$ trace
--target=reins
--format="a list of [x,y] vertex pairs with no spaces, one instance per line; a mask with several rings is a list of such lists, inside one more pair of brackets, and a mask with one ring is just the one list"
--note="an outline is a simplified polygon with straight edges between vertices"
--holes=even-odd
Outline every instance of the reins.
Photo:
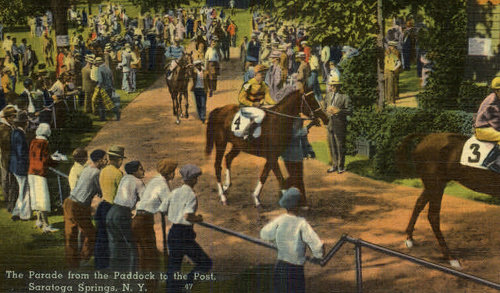
[[306,94],[302,94],[301,99],[301,112],[303,112],[302,109],[304,108],[304,104],[306,105],[311,115],[311,118],[303,118],[299,116],[295,116],[282,113],[274,111],[270,109],[264,108],[259,108],[268,113],[269,113],[284,117],[295,119],[299,119],[304,121],[311,120],[315,120],[316,118],[315,113],[319,111],[321,111],[321,107],[316,108],[318,109],[313,110],[307,102],[305,98]]

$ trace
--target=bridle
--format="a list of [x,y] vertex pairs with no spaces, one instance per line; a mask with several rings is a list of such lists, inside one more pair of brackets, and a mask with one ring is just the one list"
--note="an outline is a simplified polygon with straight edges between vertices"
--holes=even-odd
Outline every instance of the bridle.
[[310,92],[306,94],[305,93],[301,95],[301,101],[300,112],[304,114],[304,108],[305,108],[309,111],[309,115],[307,115],[311,118],[303,118],[299,116],[295,116],[282,113],[274,111],[270,109],[265,108],[261,108],[263,111],[280,116],[294,119],[307,120],[313,120],[317,119],[316,115],[314,114],[322,110],[321,106],[313,110],[311,106],[309,104],[306,99],[306,95],[314,94],[312,93],[314,92]]

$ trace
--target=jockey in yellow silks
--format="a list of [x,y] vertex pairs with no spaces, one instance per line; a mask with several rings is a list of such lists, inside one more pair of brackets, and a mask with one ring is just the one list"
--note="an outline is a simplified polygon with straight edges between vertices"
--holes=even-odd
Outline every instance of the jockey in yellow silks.
[[265,112],[258,108],[264,105],[273,105],[277,103],[271,98],[269,89],[264,80],[267,67],[263,65],[257,65],[254,69],[255,76],[243,85],[238,98],[241,107],[241,114],[246,117],[248,117],[252,121],[245,130],[245,138],[248,136],[251,140],[253,137],[253,132],[261,123],[265,116]]
[[494,141],[500,144],[500,77],[496,77],[492,80],[491,87],[493,92],[484,99],[479,108],[476,119],[475,124],[475,134],[477,139],[487,141]]

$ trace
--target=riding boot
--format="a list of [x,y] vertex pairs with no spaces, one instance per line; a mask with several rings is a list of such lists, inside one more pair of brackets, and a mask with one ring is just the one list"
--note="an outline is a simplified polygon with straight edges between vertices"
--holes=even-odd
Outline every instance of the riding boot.
[[500,173],[500,162],[499,157],[500,159],[500,148],[498,144],[497,143],[494,147],[485,158],[482,164],[482,166],[487,168],[493,171],[498,172]]
[[248,125],[247,132],[247,140],[249,141],[251,141],[256,138],[253,136],[254,132],[259,125],[259,124],[254,121],[253,120],[249,126]]

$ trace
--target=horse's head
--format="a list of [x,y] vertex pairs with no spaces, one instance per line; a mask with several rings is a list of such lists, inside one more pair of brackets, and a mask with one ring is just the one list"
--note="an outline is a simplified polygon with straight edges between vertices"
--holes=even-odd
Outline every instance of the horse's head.
[[328,124],[329,120],[328,116],[326,115],[318,101],[316,99],[313,92],[309,92],[302,94],[301,112],[305,115],[312,119],[316,119],[318,118],[322,120],[324,125]]

